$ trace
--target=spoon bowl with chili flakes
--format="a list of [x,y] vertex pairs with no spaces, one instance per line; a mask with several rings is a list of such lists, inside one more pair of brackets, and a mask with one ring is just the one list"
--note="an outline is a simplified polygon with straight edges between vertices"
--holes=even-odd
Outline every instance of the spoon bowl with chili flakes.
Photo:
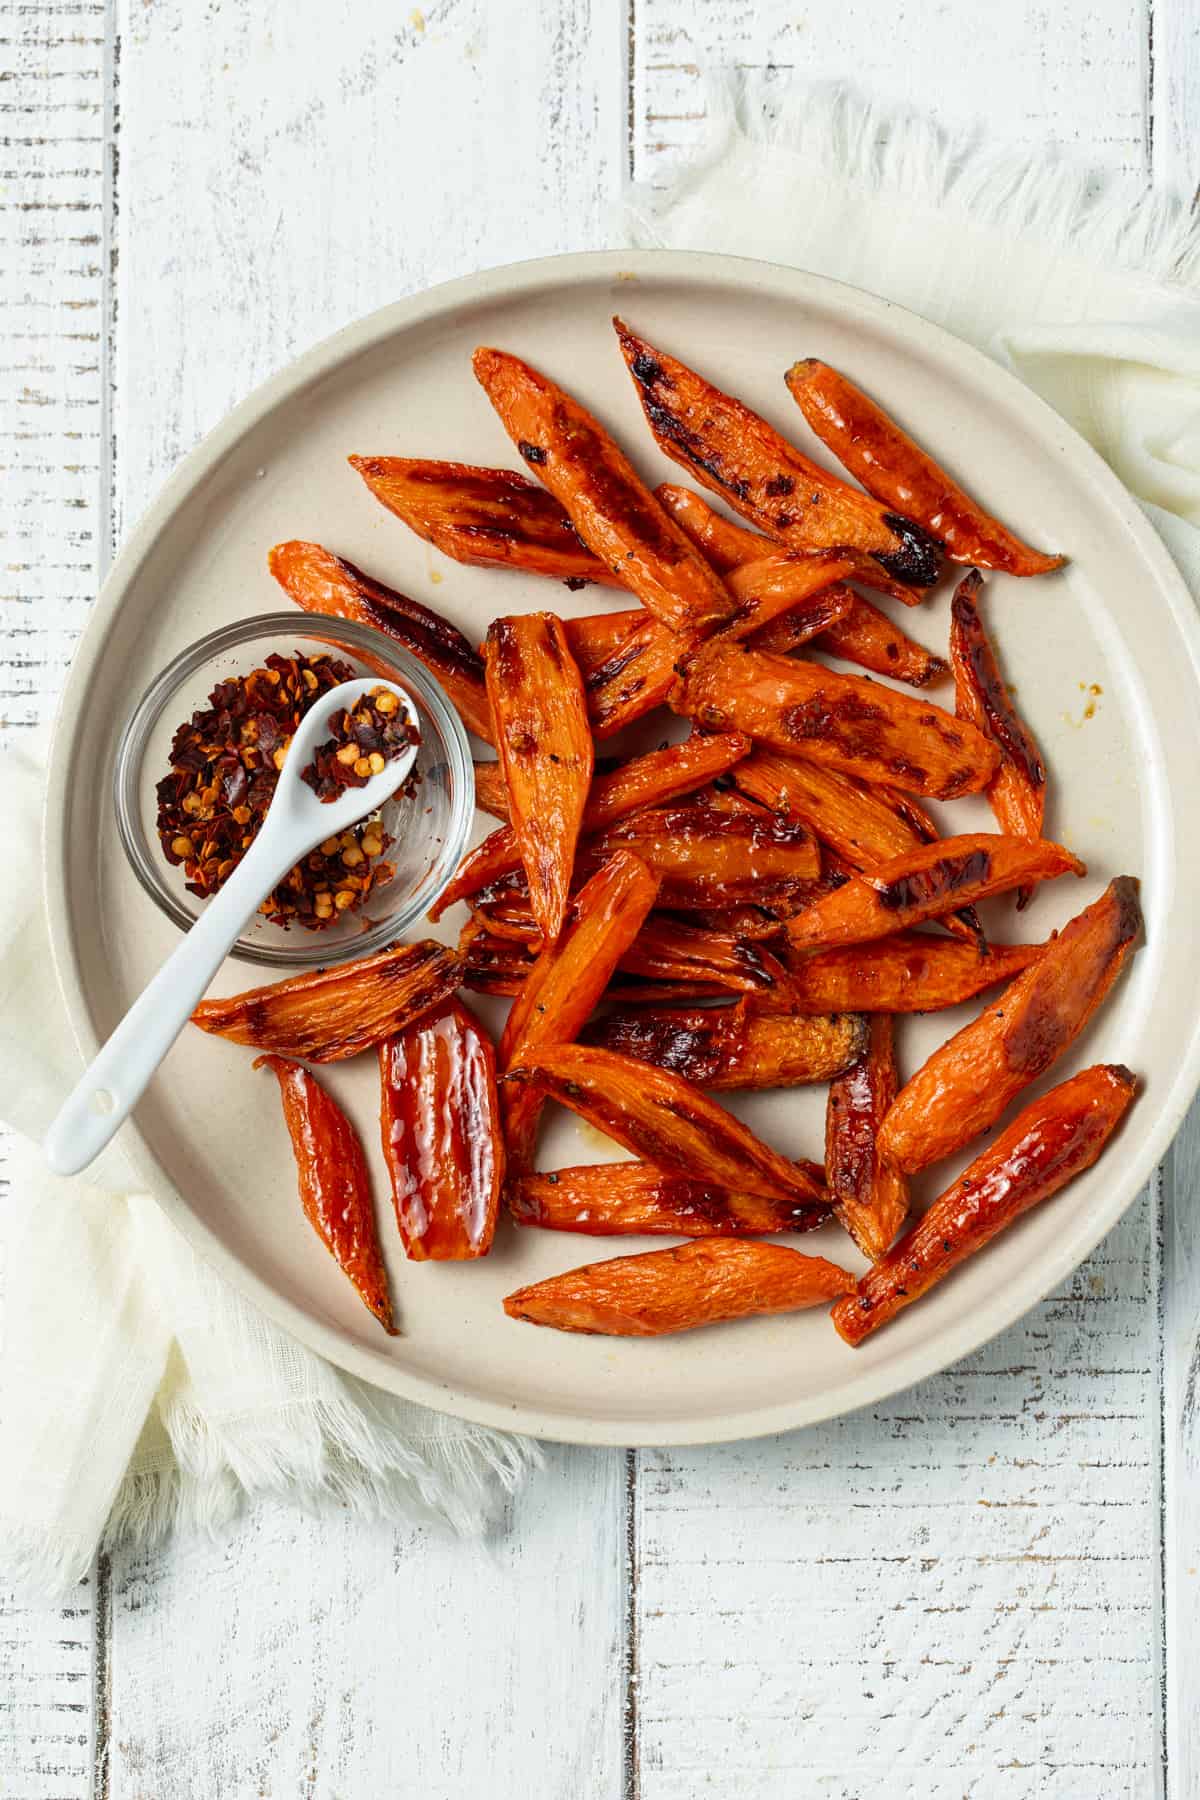
[[419,723],[412,701],[401,687],[370,677],[338,683],[310,703],[290,736],[274,748],[272,793],[256,830],[198,919],[110,1036],[61,1108],[43,1143],[47,1162],[58,1175],[78,1174],[98,1156],[137,1102],[244,927],[276,885],[312,851],[381,806],[410,774],[420,741]]

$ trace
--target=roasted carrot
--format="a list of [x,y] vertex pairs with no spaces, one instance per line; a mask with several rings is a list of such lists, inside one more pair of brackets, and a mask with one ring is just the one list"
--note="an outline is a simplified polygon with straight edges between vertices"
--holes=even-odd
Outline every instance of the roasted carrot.
[[1071,1044],[1099,1006],[1131,952],[1142,923],[1136,880],[1121,876],[1052,940],[1043,955],[973,1021],[940,1046],[904,1087],[883,1122],[880,1149],[893,1166],[910,1173],[946,1157],[993,1124],[1020,1091],[1050,1067]]
[[820,858],[813,838],[799,822],[775,814],[726,811],[709,804],[681,802],[671,806],[644,808],[609,828],[595,846],[600,854],[618,846],[633,850],[662,878],[661,902],[664,907],[684,908],[745,902],[769,905],[820,875]]
[[[922,689],[940,680],[949,672],[947,663],[904,633],[875,605],[863,597],[851,594],[852,603],[845,614],[828,626],[816,640],[815,647],[876,673],[885,675]],[[760,640],[755,640],[755,648],[767,648]]]
[[798,605],[770,620],[749,634],[746,640],[751,648],[779,655],[786,655],[811,643],[832,648],[832,633],[856,610],[859,598],[844,583],[835,583]]
[[583,543],[625,582],[654,618],[671,629],[700,629],[728,615],[734,609],[720,579],[654,497],[609,434],[575,399],[530,365],[507,353],[481,346],[474,354],[474,371],[520,453],[566,510]]
[[413,1260],[466,1260],[486,1255],[491,1247],[506,1167],[492,1044],[469,1010],[455,999],[379,1045],[382,1151],[390,1177],[397,1223],[407,1256]]
[[507,566],[581,584],[592,581],[619,586],[610,570],[582,545],[565,511],[552,495],[517,471],[425,459],[351,456],[348,460],[378,500],[422,538],[459,563]]
[[880,1159],[877,1147],[878,1130],[897,1092],[892,1019],[884,1013],[870,1016],[866,1047],[853,1066],[830,1082],[826,1118],[826,1168],[830,1195],[838,1217],[863,1253],[874,1261],[886,1254],[909,1209],[908,1185],[903,1176]]
[[[700,983],[717,990],[777,995],[783,1005],[790,985],[789,975],[781,962],[762,945],[709,930],[686,926],[665,914],[652,914],[620,962],[623,973],[661,983]],[[683,988],[670,990],[683,999]]]
[[[750,740],[738,732],[704,737],[696,734],[682,743],[648,753],[593,779],[583,816],[582,831],[589,835],[600,831],[642,808],[666,803],[722,775],[750,751]],[[465,855],[454,877],[429,913],[437,920],[454,902],[476,892],[521,866],[521,855],[515,832],[503,826]]]
[[781,1004],[787,1009],[817,1014],[833,1011],[884,1013],[930,1012],[956,1006],[1002,981],[1009,980],[1042,956],[1044,944],[990,945],[985,956],[974,946],[925,933],[905,931],[865,944],[855,944],[814,952],[791,952],[787,957],[790,979],[782,991]]
[[855,1278],[826,1260],[770,1243],[711,1237],[668,1249],[588,1265],[513,1292],[503,1304],[508,1316],[561,1330],[621,1336],[652,1336],[681,1331],[734,1318],[794,1311],[852,1293]]
[[940,840],[871,867],[788,922],[789,941],[798,948],[817,948],[872,940],[1034,880],[1050,879],[1069,872],[1081,876],[1087,872],[1084,864],[1064,847],[1045,840],[1035,844],[1001,835],[978,833]]
[[192,1022],[205,1031],[257,1049],[319,1063],[341,1060],[363,1051],[423,1015],[454,991],[463,966],[457,953],[444,945],[427,939],[416,944],[400,946],[359,961],[290,978],[228,998],[204,1000],[193,1012]]
[[474,790],[476,807],[504,821],[508,820],[508,798],[501,767],[498,761],[493,759],[488,761],[475,760],[474,765]]
[[866,1021],[860,1013],[821,1016],[751,1011],[744,1000],[731,1006],[611,1012],[585,1029],[580,1041],[663,1067],[709,1090],[766,1089],[829,1081],[842,1074],[864,1054],[867,1041]]
[[944,545],[950,558],[1024,576],[1043,573],[1058,567],[1065,558],[1032,550],[973,500],[915,443],[887,413],[840,372],[813,358],[796,363],[787,373],[787,384],[811,428],[876,501],[902,512]]
[[920,526],[834,477],[807,458],[758,415],[677,360],[640,339],[618,319],[613,322],[650,427],[662,450],[764,531],[797,549],[852,548],[875,557],[890,574],[911,585],[925,587],[937,577],[937,545]]
[[485,691],[483,661],[462,632],[432,610],[373,579],[352,564],[314,543],[292,541],[276,545],[269,553],[269,569],[291,600],[307,612],[360,621],[387,635],[416,657],[438,680],[468,729],[487,742],[494,742],[490,711]]
[[911,793],[950,798],[983,788],[995,772],[1000,756],[995,746],[973,727],[929,702],[856,676],[842,674],[808,662],[765,654],[718,638],[700,647],[688,660],[670,703],[706,730],[740,729],[773,748]]
[[824,843],[832,847],[853,869],[867,869],[890,857],[917,849],[930,839],[897,810],[887,790],[869,786],[837,770],[798,756],[782,756],[757,747],[751,756],[740,761],[733,775],[740,790],[777,812],[798,819]]
[[569,649],[587,684],[596,671],[608,663],[620,646],[649,616],[641,607],[619,611],[564,618],[563,623]]
[[1135,1094],[1136,1080],[1122,1065],[1095,1065],[1034,1100],[935,1202],[918,1222],[833,1310],[833,1324],[846,1342],[854,1347],[925,1293],[1031,1207],[1053,1195],[1097,1159]]
[[[659,881],[635,855],[618,850],[584,886],[574,902],[571,921],[556,944],[543,950],[510,1010],[499,1047],[500,1067],[505,1070],[535,1054],[542,1045],[573,1041],[605,990],[621,957],[634,940],[655,901]],[[524,1169],[531,1159],[542,1104],[537,1089],[527,1083],[506,1087],[503,1106],[505,1139],[513,1169]]]
[[575,851],[594,766],[594,750],[580,675],[568,651],[561,623],[554,615],[542,613],[493,620],[488,633],[485,663],[488,696],[496,724],[497,747],[509,797],[512,825],[528,877],[532,908],[547,942],[557,939],[565,916]]
[[[1046,770],[1036,743],[1013,706],[975,600],[983,581],[974,569],[960,583],[953,599],[950,650],[955,676],[957,712],[994,741],[1000,750],[1001,762],[986,791],[1001,831],[1035,840],[1042,834],[1046,793]],[[1031,894],[1024,892],[1018,903],[1023,906]]]
[[[517,1224],[594,1235],[668,1235],[692,1237],[802,1232],[818,1228],[830,1216],[826,1204],[774,1200],[720,1188],[676,1174],[668,1174],[646,1163],[632,1161],[571,1167],[546,1174],[527,1173],[510,1181],[506,1190],[509,1209]],[[815,1179],[822,1174],[814,1165]]]
[[559,1101],[631,1151],[653,1161],[660,1168],[772,1198],[813,1200],[822,1190],[805,1169],[785,1159],[692,1084],[668,1071],[606,1051],[583,1046],[555,1046],[543,1049],[509,1072],[508,1080],[536,1082],[546,1096]]
[[372,1202],[369,1178],[362,1146],[351,1123],[313,1074],[295,1063],[270,1053],[255,1060],[254,1068],[268,1066],[278,1079],[285,1119],[296,1162],[301,1203],[313,1229],[357,1291],[364,1304],[391,1336],[396,1334],[384,1262]]

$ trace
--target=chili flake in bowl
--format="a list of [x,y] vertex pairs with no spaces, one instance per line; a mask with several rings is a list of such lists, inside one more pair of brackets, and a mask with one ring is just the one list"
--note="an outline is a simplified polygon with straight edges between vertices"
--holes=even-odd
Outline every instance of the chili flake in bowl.
[[175,658],[150,687],[124,729],[114,770],[117,821],[124,848],[141,885],[176,924],[187,929],[236,868],[265,816],[295,728],[315,701],[345,679],[376,676],[403,688],[412,710],[381,687],[330,718],[329,737],[314,754],[304,776],[317,793],[330,798],[371,778],[378,758],[389,761],[417,744],[411,773],[379,812],[325,840],[278,884],[231,954],[264,964],[326,965],[383,947],[419,924],[454,871],[473,822],[473,774],[466,734],[435,680],[403,650],[367,626],[340,620],[298,621],[294,613],[251,618],[213,633]]

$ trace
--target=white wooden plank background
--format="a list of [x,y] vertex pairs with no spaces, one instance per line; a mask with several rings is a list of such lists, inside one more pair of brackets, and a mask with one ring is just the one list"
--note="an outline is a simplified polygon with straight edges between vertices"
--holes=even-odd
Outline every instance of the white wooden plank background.
[[[518,1795],[531,1785],[552,1800],[904,1796],[1197,1796],[1200,1754],[1186,1647],[1200,1641],[1199,1275],[1187,1214],[1200,1177],[1200,1130],[1190,1129],[1156,1185],[1066,1288],[966,1364],[871,1413],[760,1445],[632,1454],[555,1450],[486,1552],[419,1528],[399,1532],[260,1507],[234,1536],[105,1559],[67,1608],[0,1607],[0,1794],[12,1800],[243,1800],[243,1796]],[[701,71],[730,63],[857,79],[877,92],[1035,144],[1049,137],[1194,193],[1200,174],[1200,26],[1192,0],[1019,0],[1011,6],[908,0],[883,12],[869,0],[446,0],[384,9],[349,0],[0,0],[0,569],[0,727],[20,736],[47,713],[111,546],[190,445],[251,385],[336,325],[401,292],[477,266],[605,241],[626,170],[660,184],[703,133]]]

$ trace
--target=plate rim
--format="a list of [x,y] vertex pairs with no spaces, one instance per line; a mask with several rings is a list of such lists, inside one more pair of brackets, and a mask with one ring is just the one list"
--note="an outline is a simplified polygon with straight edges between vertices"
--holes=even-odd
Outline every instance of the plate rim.
[[[1163,541],[1113,470],[1076,429],[1001,363],[906,307],[844,282],[770,261],[708,252],[648,248],[565,253],[510,263],[435,285],[376,309],[318,342],[252,389],[188,452],[143,513],[110,566],[75,651],[58,706],[51,738],[43,814],[42,879],[53,966],[75,1044],[85,1061],[99,1048],[74,951],[65,875],[65,820],[73,745],[81,727],[80,696],[85,693],[124,595],[181,507],[228,452],[274,410],[341,364],[460,306],[593,281],[648,278],[757,286],[803,303],[806,297],[837,300],[860,317],[890,324],[950,369],[962,369],[1050,424],[1131,537],[1164,596],[1200,689],[1200,611]],[[1031,1283],[1012,1284],[955,1329],[848,1380],[828,1402],[820,1395],[747,1410],[655,1421],[540,1410],[517,1402],[497,1403],[410,1371],[381,1353],[361,1347],[276,1290],[228,1250],[180,1195],[140,1135],[135,1113],[118,1139],[132,1170],[198,1255],[281,1328],[342,1370],[396,1395],[476,1424],[589,1447],[678,1446],[747,1440],[834,1419],[893,1396],[962,1360],[1015,1323],[1073,1271],[1131,1206],[1171,1144],[1200,1083],[1200,1009],[1183,1057],[1133,1160],[1131,1174],[1038,1264]]]

